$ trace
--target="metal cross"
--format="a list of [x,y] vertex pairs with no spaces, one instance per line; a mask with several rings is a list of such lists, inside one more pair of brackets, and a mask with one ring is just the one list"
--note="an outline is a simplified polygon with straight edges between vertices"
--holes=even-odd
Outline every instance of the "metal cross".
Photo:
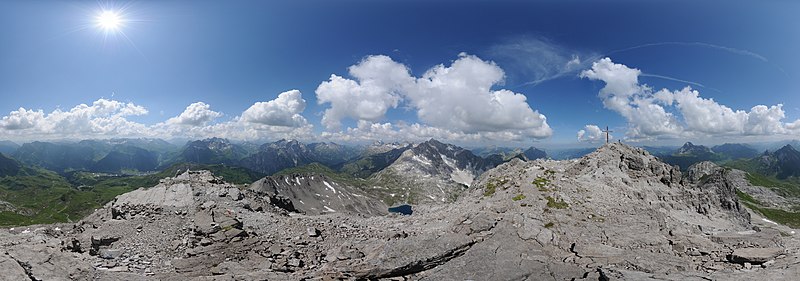
[[610,139],[609,134],[610,132],[614,132],[609,130],[608,126],[606,126],[606,130],[601,131],[606,133],[606,143],[609,143]]

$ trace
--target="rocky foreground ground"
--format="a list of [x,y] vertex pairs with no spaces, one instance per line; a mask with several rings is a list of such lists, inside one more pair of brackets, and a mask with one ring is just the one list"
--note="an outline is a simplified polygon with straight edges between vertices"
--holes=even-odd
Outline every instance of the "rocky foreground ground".
[[797,280],[800,276],[800,237],[794,230],[766,221],[746,209],[737,199],[735,188],[749,188],[741,173],[703,162],[683,174],[640,149],[620,144],[610,144],[585,157],[569,161],[511,161],[485,173],[452,204],[414,206],[413,215],[382,214],[360,193],[353,193],[359,202],[352,207],[321,200],[310,203],[317,212],[297,213],[299,200],[275,192],[286,189],[265,186],[266,180],[244,189],[226,183],[204,171],[190,171],[173,178],[163,179],[159,185],[124,194],[78,223],[0,229],[0,280],[452,280]]

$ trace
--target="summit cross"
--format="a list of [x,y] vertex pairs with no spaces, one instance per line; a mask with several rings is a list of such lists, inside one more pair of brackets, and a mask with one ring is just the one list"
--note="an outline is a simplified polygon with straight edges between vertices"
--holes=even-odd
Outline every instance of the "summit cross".
[[606,126],[606,129],[601,132],[604,132],[606,135],[606,143],[609,143],[610,139],[610,137],[609,133],[612,132],[614,132],[609,130],[608,126]]

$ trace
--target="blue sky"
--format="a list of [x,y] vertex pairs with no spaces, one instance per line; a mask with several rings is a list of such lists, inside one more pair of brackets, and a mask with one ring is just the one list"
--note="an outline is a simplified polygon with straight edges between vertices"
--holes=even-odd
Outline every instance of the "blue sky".
[[[420,138],[433,137],[481,143],[578,143],[576,132],[584,130],[584,142],[598,141],[586,125],[611,126],[616,137],[635,141],[665,143],[689,140],[751,140],[795,137],[798,133],[791,124],[800,117],[800,78],[800,35],[797,31],[799,3],[788,1],[602,1],[372,1],[10,1],[0,1],[0,116],[5,116],[1,129],[11,139],[135,136],[179,137],[232,136],[225,130],[249,131],[241,139],[272,139],[284,137],[346,141],[407,138],[411,134]],[[369,84],[348,73],[348,67],[362,63],[367,70],[373,55],[387,55],[392,62],[407,68],[412,79],[421,78],[427,70],[441,64],[447,69],[463,58],[476,58],[475,65],[494,64],[505,75],[484,94],[504,89],[526,97],[526,103],[536,114],[507,103],[493,109],[510,113],[508,117],[489,112],[449,120],[421,115],[422,111],[460,112],[447,104],[447,97],[459,97],[447,87],[429,90],[389,87],[381,98],[396,99],[383,114],[345,113],[356,109],[335,99],[360,99],[346,90],[320,104],[315,90],[333,74],[351,81]],[[699,92],[700,99],[658,105],[677,119],[678,130],[649,130],[638,115],[631,117],[606,105],[598,92],[615,81],[600,77],[580,77],[603,57],[610,57],[610,64],[641,70],[637,83],[651,87],[635,95],[647,98],[662,88],[679,91],[688,85]],[[691,101],[718,109],[716,105],[745,112],[708,120],[738,120],[743,126],[724,129],[705,128],[686,120]],[[782,104],[781,128],[752,131],[747,126],[758,126],[745,117],[755,105],[772,106]],[[94,20],[101,9],[119,12],[124,24],[106,37]],[[91,106],[100,98],[117,102],[114,113],[82,113],[70,110],[82,103]],[[340,112],[339,126],[324,125],[323,118],[333,106]],[[41,118],[14,119],[19,108],[43,112]],[[425,95],[444,95],[436,106],[427,105]],[[546,117],[549,134],[537,122],[538,113]],[[280,107],[303,98],[304,107]],[[280,94],[295,89],[303,94],[288,94],[273,104]],[[489,117],[507,121],[472,124]],[[511,123],[516,118],[534,118],[521,125]],[[477,91],[468,108],[483,100]],[[192,112],[186,109],[196,102],[205,103]],[[135,104],[137,114],[121,113]],[[389,124],[391,133],[374,129]],[[63,113],[48,118],[59,107]],[[252,107],[249,119],[242,113]]]

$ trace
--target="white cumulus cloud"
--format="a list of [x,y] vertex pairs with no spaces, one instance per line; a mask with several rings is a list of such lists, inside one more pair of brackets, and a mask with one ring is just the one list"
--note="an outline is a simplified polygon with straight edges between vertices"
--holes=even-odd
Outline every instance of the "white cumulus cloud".
[[32,128],[34,127],[45,118],[44,112],[40,110],[36,111],[32,110],[27,110],[21,107],[18,110],[10,112],[9,116],[4,116],[0,122],[0,127],[6,130],[19,130]]
[[0,118],[0,133],[7,139],[26,141],[31,140],[111,138],[120,137],[149,137],[169,139],[180,138],[197,138],[220,137],[243,140],[261,141],[285,138],[300,139],[314,139],[313,126],[300,114],[306,107],[299,91],[293,90],[280,94],[276,99],[264,102],[257,102],[239,116],[223,122],[213,122],[224,114],[211,110],[211,105],[201,102],[192,103],[179,115],[152,125],[146,125],[128,120],[127,117],[147,114],[148,110],[136,104],[104,99],[99,99],[90,105],[80,104],[67,111],[58,109],[46,114],[43,110],[18,109]]
[[146,109],[136,104],[104,99],[98,99],[90,105],[80,104],[67,111],[58,109],[46,114],[41,110],[29,110],[22,108],[11,112],[0,120],[0,131],[4,131],[7,136],[17,138],[39,138],[43,139],[60,138],[81,138],[101,136],[128,136],[138,134],[145,125],[129,121],[124,117],[131,116],[144,115],[148,113]]
[[300,127],[306,125],[307,121],[301,114],[306,106],[306,102],[302,97],[300,90],[291,90],[281,93],[276,99],[265,102],[257,102],[242,113],[242,120],[248,122],[272,126],[295,127]]
[[419,119],[432,126],[453,129],[467,133],[513,131],[526,136],[537,138],[545,138],[552,135],[552,130],[546,122],[546,117],[531,108],[525,95],[502,89],[493,91],[492,87],[503,81],[504,71],[494,63],[481,60],[479,57],[463,54],[448,67],[443,65],[435,66],[418,79],[414,90],[407,93],[411,105],[416,108]]
[[[785,117],[785,113],[782,108],[783,104],[780,104],[771,106],[759,105],[752,107],[747,116],[747,121],[745,124],[745,135],[769,135],[786,133],[786,130],[791,129],[790,127],[782,123],[782,121]],[[799,119],[794,122],[800,121]]]
[[796,133],[800,132],[800,120],[796,120],[796,121],[790,123],[786,123],[785,126],[786,129],[791,132]]
[[166,121],[167,124],[193,126],[201,126],[206,125],[210,122],[222,116],[222,113],[211,110],[210,105],[203,102],[196,102],[191,104],[178,116],[171,118]]
[[642,72],[637,69],[633,69],[621,64],[616,64],[608,58],[604,58],[593,63],[592,68],[584,71],[580,75],[581,77],[605,82],[605,86],[600,90],[599,95],[605,107],[625,117],[629,124],[628,137],[634,139],[680,135],[683,130],[676,117],[661,105],[667,102],[671,103],[672,95],[668,93],[660,92],[654,95],[648,86],[638,84],[638,77]]
[[761,105],[754,106],[749,110],[735,110],[712,99],[701,97],[699,92],[688,86],[680,90],[672,91],[665,89],[654,92],[651,87],[638,82],[641,71],[613,62],[607,57],[593,63],[592,68],[582,72],[580,77],[603,81],[605,85],[598,94],[605,107],[625,117],[628,123],[627,138],[633,140],[685,137],[744,136],[766,136],[790,133],[799,125],[799,120],[792,123],[784,123],[785,114],[781,104],[771,106]]
[[[418,124],[417,130],[430,132],[442,130],[455,134],[470,135],[481,135],[488,138],[503,136],[518,139],[523,137],[536,138],[546,138],[552,136],[552,130],[546,122],[546,117],[530,107],[525,95],[504,89],[495,90],[492,88],[502,83],[505,75],[502,69],[492,62],[482,60],[478,57],[462,53],[450,66],[438,65],[428,70],[420,77],[413,77],[406,66],[396,62],[387,56],[370,56],[348,69],[356,81],[334,75],[318,87],[316,93],[320,104],[330,103],[330,107],[324,113],[322,122],[330,133],[340,128],[342,118],[351,118],[359,122],[364,121],[374,124],[385,118],[387,111],[398,106],[401,102],[416,110],[417,116],[424,124]],[[365,130],[360,126],[357,130],[360,132]]]
[[613,63],[610,58],[603,58],[593,63],[591,69],[581,72],[580,77],[603,81],[607,84],[599,91],[602,98],[613,96],[629,97],[640,92],[641,88],[638,82],[638,76],[641,75],[641,70],[630,68],[622,64]]
[[350,75],[357,80],[347,79],[333,74],[328,81],[322,82],[316,90],[318,104],[328,103],[332,106],[324,111],[322,123],[328,130],[335,130],[340,128],[342,119],[347,118],[376,122],[382,120],[389,108],[396,108],[401,98],[398,92],[414,82],[409,70],[403,65],[394,61],[386,55],[368,56],[358,64],[348,68]]
[[[592,143],[604,141],[606,140],[606,136],[602,129],[596,125],[589,124],[591,125],[585,125],[583,129],[579,130],[577,134],[577,137],[580,142],[590,142]],[[613,135],[609,134],[609,138],[613,139]]]
[[211,105],[201,102],[196,102],[189,105],[180,115],[170,118],[166,121],[151,126],[148,131],[149,136],[167,138],[174,136],[179,136],[183,138],[201,138],[218,137],[251,141],[270,140],[285,138],[290,139],[313,139],[313,126],[307,122],[306,118],[301,115],[306,106],[306,102],[302,97],[301,91],[291,90],[282,93],[272,100],[254,103],[240,115],[226,121],[218,122],[211,122],[224,115],[222,113],[211,110]]

